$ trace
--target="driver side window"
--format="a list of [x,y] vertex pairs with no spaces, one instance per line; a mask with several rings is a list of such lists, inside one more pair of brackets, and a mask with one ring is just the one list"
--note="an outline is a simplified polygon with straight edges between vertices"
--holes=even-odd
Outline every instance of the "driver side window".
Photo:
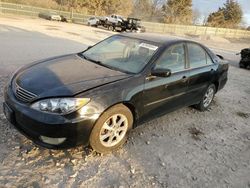
[[173,72],[176,72],[181,71],[185,69],[185,53],[184,44],[182,43],[178,44],[176,44],[171,46],[165,50],[157,62],[155,68],[170,69],[172,73]]

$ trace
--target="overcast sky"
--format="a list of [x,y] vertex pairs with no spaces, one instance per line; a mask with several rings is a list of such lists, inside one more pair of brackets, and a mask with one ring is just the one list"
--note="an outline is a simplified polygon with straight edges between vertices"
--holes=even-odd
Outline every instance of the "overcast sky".
[[[227,1],[225,0],[193,0],[193,7],[198,9],[203,15],[207,15],[211,12],[215,11]],[[244,22],[250,25],[250,0],[237,0],[240,4],[242,7],[244,15]]]

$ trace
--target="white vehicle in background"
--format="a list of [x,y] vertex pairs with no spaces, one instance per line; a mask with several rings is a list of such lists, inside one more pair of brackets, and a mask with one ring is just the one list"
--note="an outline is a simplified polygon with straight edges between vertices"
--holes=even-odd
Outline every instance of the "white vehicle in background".
[[56,13],[52,12],[42,12],[41,14],[40,12],[38,16],[41,18],[43,18],[49,20],[57,21],[61,21],[62,17],[61,19],[61,16]]
[[52,14],[51,16],[51,20],[57,21],[61,21],[61,16],[56,14]]
[[99,19],[95,17],[90,17],[87,22],[88,25],[91,26],[98,26],[99,22]]
[[108,24],[108,22],[113,24],[122,23],[124,22],[124,18],[122,16],[113,14],[107,17],[105,17],[106,24],[107,22]]

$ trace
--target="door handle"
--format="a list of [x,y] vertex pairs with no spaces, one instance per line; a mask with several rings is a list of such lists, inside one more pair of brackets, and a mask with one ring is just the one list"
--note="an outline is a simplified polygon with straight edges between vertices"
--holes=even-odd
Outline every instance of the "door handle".
[[186,82],[188,79],[188,77],[187,76],[183,76],[182,78],[182,82]]
[[150,81],[156,78],[156,76],[155,76],[150,75],[145,78],[147,79],[145,80]]

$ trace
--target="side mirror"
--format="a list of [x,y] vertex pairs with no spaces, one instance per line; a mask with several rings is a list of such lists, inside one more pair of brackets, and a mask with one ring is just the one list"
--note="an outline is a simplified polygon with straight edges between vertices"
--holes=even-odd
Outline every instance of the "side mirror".
[[215,55],[220,58],[222,60],[224,60],[224,57],[218,54]]
[[171,74],[171,70],[170,69],[156,68],[154,69],[152,69],[151,74],[152,76],[163,77],[169,77]]

